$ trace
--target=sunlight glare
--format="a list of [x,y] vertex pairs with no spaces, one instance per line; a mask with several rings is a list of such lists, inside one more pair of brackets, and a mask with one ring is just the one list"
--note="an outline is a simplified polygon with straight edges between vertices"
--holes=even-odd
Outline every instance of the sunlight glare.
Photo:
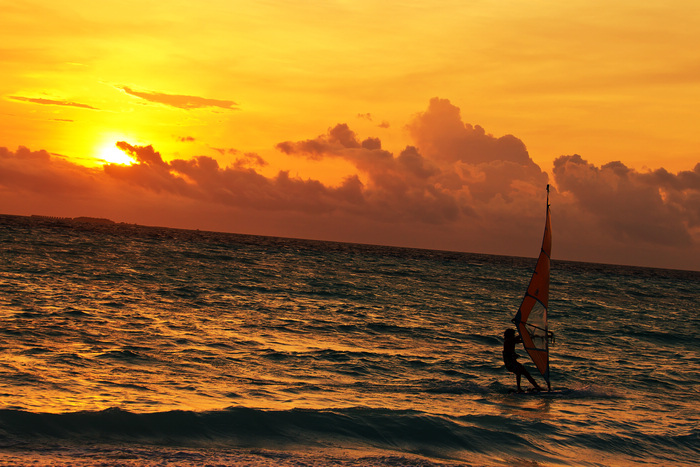
[[116,142],[109,142],[100,146],[97,152],[98,157],[106,164],[112,164],[131,165],[135,162],[133,158],[116,146]]

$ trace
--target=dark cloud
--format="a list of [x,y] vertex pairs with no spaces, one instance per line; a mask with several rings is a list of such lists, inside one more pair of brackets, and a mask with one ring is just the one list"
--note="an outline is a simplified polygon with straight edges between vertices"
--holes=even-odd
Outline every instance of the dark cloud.
[[241,151],[237,149],[233,148],[220,148],[212,147],[210,148],[216,151],[220,154],[223,155],[227,154],[231,154],[235,155],[240,153]]
[[157,192],[165,192],[184,197],[231,206],[277,211],[286,210],[322,213],[344,208],[343,206],[359,202],[355,192],[350,188],[354,181],[349,181],[338,188],[327,187],[315,180],[303,180],[290,177],[288,172],[282,170],[276,177],[268,178],[259,174],[248,165],[266,165],[265,160],[253,153],[246,154],[230,167],[222,168],[214,158],[201,156],[188,160],[178,159],[168,162],[163,161],[161,155],[150,146],[134,146],[120,141],[117,146],[132,156],[138,163],[131,165],[108,164],[103,167],[105,174],[111,177],[147,190]]
[[263,167],[268,165],[267,161],[257,154],[253,153],[247,153],[242,156],[238,157],[234,162],[233,167],[237,169],[241,169],[246,168],[252,166]]
[[197,108],[216,107],[229,110],[236,110],[238,105],[235,101],[205,98],[196,96],[169,94],[159,92],[145,91],[137,91],[127,86],[117,86],[117,88],[128,94],[148,101],[175,107],[188,110]]
[[139,163],[154,166],[159,166],[164,167],[166,164],[159,153],[155,151],[152,145],[144,146],[134,146],[122,141],[116,143],[117,147],[131,156]]
[[44,105],[66,106],[86,109],[93,110],[99,110],[99,109],[89,105],[85,104],[68,101],[48,99],[42,98],[31,98],[19,96],[9,96],[10,99],[18,101],[27,102]]
[[67,162],[60,158],[52,157],[46,150],[32,151],[25,147],[20,147],[14,152],[4,147],[0,147],[0,191],[9,190],[21,196],[25,196],[27,192],[37,192],[49,197],[58,197],[66,195],[88,195],[93,191],[94,171]]
[[664,170],[643,174],[627,167],[620,162],[612,162],[599,167],[589,163],[578,155],[558,157],[554,162],[554,176],[560,191],[572,194],[580,206],[597,220],[599,229],[622,242],[644,242],[650,244],[676,246],[688,246],[693,242],[688,226],[697,226],[700,218],[700,176],[700,170],[697,165],[695,172],[683,172],[677,175],[673,175]]
[[[360,139],[345,123],[330,128],[326,134],[308,140],[280,143],[277,148],[289,155],[308,157],[320,161],[326,158],[342,158],[354,164],[369,182],[362,189],[367,212],[390,221],[410,219],[428,223],[460,223],[470,219],[483,229],[503,238],[507,229],[517,232],[536,231],[541,211],[542,189],[550,179],[530,157],[523,142],[512,135],[498,137],[488,134],[481,126],[467,124],[462,121],[459,109],[446,100],[432,99],[427,110],[417,115],[408,128],[416,144],[408,147],[397,156],[383,149],[378,138]],[[642,175],[619,162],[612,162],[600,168],[593,167],[578,156],[556,159],[554,173],[568,211],[562,217],[572,224],[565,227],[585,246],[589,240],[585,233],[592,225],[572,226],[577,222],[573,212],[587,213],[580,218],[592,219],[598,232],[631,245],[650,245],[687,247],[695,243],[698,232],[692,230],[700,225],[700,164],[694,170],[671,174],[662,169]]]
[[428,179],[433,176],[439,174],[439,170],[432,164],[422,157],[417,148],[409,145],[399,156],[397,160],[398,164],[406,169],[407,172],[420,179]]
[[[419,145],[406,147],[397,157],[383,149],[379,138],[371,137],[362,140],[345,124],[339,124],[316,138],[294,142],[285,140],[276,147],[285,154],[305,157],[319,161],[325,158],[341,158],[353,164],[369,181],[363,192],[368,202],[367,211],[388,219],[413,219],[431,223],[455,221],[464,215],[472,217],[490,209],[486,205],[494,200],[505,210],[522,211],[523,206],[514,206],[532,202],[534,194],[547,184],[547,177],[529,157],[523,144],[514,137],[495,138],[481,133],[481,146],[490,150],[475,157],[467,157],[474,146],[468,134],[466,139],[461,136],[450,141],[434,141],[445,137],[444,126],[468,129],[461,121],[459,110],[447,101],[433,100],[429,112],[420,115],[411,123],[412,132]],[[433,154],[428,158],[421,145],[427,146],[429,151],[442,147],[449,147],[448,151],[460,157],[447,157],[443,154]],[[529,195],[522,200],[523,191]]]
[[[226,166],[209,156],[166,161],[154,147],[118,142],[118,147],[134,158],[134,165],[107,164],[100,169],[87,169],[42,151],[0,149],[0,209],[27,209],[44,203],[58,213],[67,206],[84,206],[100,218],[99,209],[143,214],[133,221],[148,223],[170,221],[170,225],[223,229],[232,231],[401,245],[536,256],[544,219],[544,188],[550,179],[531,159],[524,144],[514,136],[494,137],[481,127],[462,122],[459,109],[446,100],[432,99],[427,111],[416,115],[408,128],[415,142],[396,153],[385,149],[377,136],[361,137],[346,124],[337,124],[315,138],[281,142],[276,148],[291,157],[307,157],[321,164],[332,159],[344,160],[356,169],[336,187],[317,180],[294,177],[285,169],[270,177],[258,172],[267,162],[257,154],[231,149],[217,149],[221,154],[234,155],[235,161]],[[700,258],[700,166],[674,174],[662,169],[641,173],[617,161],[597,167],[576,155],[559,157],[554,163],[552,195],[556,257],[575,259],[697,268]],[[198,223],[183,225],[185,218]]]
[[665,203],[675,207],[678,211],[682,213],[684,218],[690,227],[696,228],[700,227],[700,163],[698,163],[692,171],[682,171],[675,175],[668,172],[662,168],[652,172],[643,174],[636,174],[641,181],[653,186],[658,186]]
[[[374,121],[374,116],[370,113],[358,113],[356,118],[366,120],[371,122]],[[389,128],[390,126],[389,122],[385,120],[383,121],[377,125],[380,128]]]
[[319,136],[315,138],[296,142],[287,141],[276,144],[276,148],[284,153],[291,155],[302,155],[315,160],[319,160],[325,157],[332,156],[341,156],[345,153],[347,149],[356,149],[362,146],[354,133],[347,124],[339,124],[329,129],[327,134]]
[[131,156],[137,163],[133,165],[108,164],[103,166],[104,173],[116,179],[153,191],[177,194],[183,196],[194,196],[197,192],[184,178],[171,174],[171,166],[163,160],[161,156],[151,145],[145,146],[134,146],[121,141],[116,143],[119,148]]
[[43,161],[47,161],[51,158],[51,154],[44,150],[32,151],[26,147],[20,146],[15,152],[11,151],[5,147],[0,147],[0,158],[7,160],[36,161],[40,160]]

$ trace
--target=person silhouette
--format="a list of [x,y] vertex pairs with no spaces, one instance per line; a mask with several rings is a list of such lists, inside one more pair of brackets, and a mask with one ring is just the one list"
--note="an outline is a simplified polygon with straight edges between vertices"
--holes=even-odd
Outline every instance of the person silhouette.
[[541,391],[541,388],[522,364],[517,361],[519,357],[515,351],[515,347],[517,343],[522,342],[522,336],[515,336],[515,330],[511,329],[507,329],[504,333],[503,359],[507,370],[515,374],[516,375],[517,391],[522,393],[521,384],[521,377],[523,374],[536,390]]

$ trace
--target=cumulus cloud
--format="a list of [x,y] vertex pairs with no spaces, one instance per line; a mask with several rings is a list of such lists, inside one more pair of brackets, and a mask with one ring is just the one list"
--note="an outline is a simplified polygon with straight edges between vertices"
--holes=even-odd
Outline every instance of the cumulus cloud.
[[650,185],[655,185],[659,187],[659,192],[666,204],[672,206],[680,212],[687,223],[690,227],[695,229],[700,228],[700,163],[698,163],[692,171],[682,171],[674,175],[662,168],[652,172],[638,175],[641,181]]
[[613,237],[626,242],[643,242],[654,245],[689,246],[693,241],[690,228],[700,226],[700,164],[691,172],[684,172],[674,175],[663,169],[647,173],[640,173],[627,167],[622,162],[611,162],[598,168],[578,155],[558,157],[554,162],[554,174],[559,190],[573,195],[581,209],[585,210],[597,220],[599,229],[606,231]]
[[84,194],[91,191],[94,173],[89,170],[54,157],[44,150],[33,151],[25,147],[20,147],[14,152],[4,147],[0,147],[0,189],[22,193],[33,191],[39,192],[49,196],[60,196],[79,192]]
[[346,157],[351,157],[352,154],[357,154],[357,151],[352,151],[366,146],[370,146],[375,149],[380,142],[375,138],[369,138],[363,142],[358,141],[355,133],[351,130],[347,124],[339,124],[328,130],[327,134],[321,135],[315,138],[296,142],[288,141],[279,143],[275,146],[282,152],[291,155],[301,155],[314,160],[320,160],[327,156]]
[[430,102],[428,109],[416,117],[408,126],[409,131],[417,145],[427,158],[455,168],[451,183],[460,183],[468,187],[471,197],[477,202],[490,202],[499,197],[503,198],[507,203],[516,202],[526,192],[532,195],[548,183],[548,176],[531,159],[523,142],[512,135],[497,137],[487,133],[481,126],[462,122],[459,108],[444,99],[433,98]]
[[[444,99],[432,99],[426,111],[415,115],[407,128],[414,141],[399,151],[389,151],[375,135],[360,136],[343,122],[313,138],[279,142],[275,148],[291,158],[303,157],[323,165],[337,158],[356,168],[338,186],[290,175],[288,169],[266,177],[258,169],[268,164],[261,156],[233,149],[217,149],[220,153],[236,157],[227,167],[210,156],[167,160],[151,145],[139,146],[122,141],[116,144],[134,159],[134,165],[107,164],[100,169],[88,169],[42,151],[0,149],[0,209],[43,203],[53,206],[56,215],[100,215],[100,209],[129,214],[124,220],[153,224],[154,219],[172,225],[266,234],[510,254],[537,255],[544,218],[544,186],[551,180],[530,157],[524,143],[514,136],[493,136],[480,126],[463,123],[460,109]],[[597,167],[576,155],[560,157],[554,161],[552,199],[556,257],[635,263],[643,255],[652,264],[665,264],[671,253],[683,267],[700,261],[700,163],[692,170],[672,174],[663,169],[641,173],[617,161]],[[87,206],[93,211],[64,212],[66,206]]]
[[267,210],[293,210],[305,212],[329,212],[357,201],[348,196],[350,181],[338,188],[327,187],[318,181],[290,177],[288,171],[280,171],[276,177],[268,178],[258,173],[248,165],[265,165],[267,162],[252,152],[240,157],[231,167],[221,167],[216,159],[206,156],[199,156],[189,160],[177,159],[166,163],[160,154],[150,146],[133,146],[125,142],[118,142],[117,146],[133,157],[138,162],[130,166],[115,164],[104,165],[104,172],[109,176],[151,191],[160,192],[231,206],[253,208]]
[[329,129],[327,133],[312,139],[295,142],[288,141],[277,144],[277,148],[286,154],[320,160],[327,158],[340,158],[350,162],[368,178],[368,185],[362,189],[362,193],[366,215],[389,220],[417,220],[433,223],[453,219],[457,216],[459,209],[453,194],[435,185],[430,178],[439,175],[439,169],[423,158],[416,148],[409,146],[397,157],[382,148],[379,138],[369,137],[361,141],[347,124],[339,124]]
[[152,102],[188,110],[197,108],[214,107],[230,110],[235,110],[239,107],[235,101],[206,98],[196,96],[172,94],[150,91],[137,91],[128,86],[117,86],[117,88],[130,95]]
[[432,222],[455,220],[461,216],[482,216],[497,209],[503,219],[511,213],[528,213],[534,216],[543,187],[547,184],[547,175],[531,160],[524,144],[513,136],[495,137],[486,133],[483,128],[463,123],[459,109],[446,100],[436,98],[431,100],[427,111],[417,115],[408,127],[416,145],[407,147],[397,156],[382,148],[381,141],[373,136],[361,140],[346,124],[339,124],[315,138],[294,142],[288,141],[277,144],[277,148],[284,153],[320,161],[325,158],[343,158],[351,163],[370,180],[366,189],[367,198],[380,201],[390,213],[412,213],[410,217]]
[[66,106],[86,109],[93,110],[99,110],[98,108],[85,104],[62,100],[57,100],[42,98],[33,98],[18,96],[9,96],[10,99],[23,102],[27,102],[44,105]]
[[116,179],[157,192],[163,192],[189,196],[193,195],[194,191],[182,177],[172,176],[170,165],[163,160],[161,155],[151,145],[145,146],[133,146],[125,142],[121,141],[116,143],[119,148],[131,156],[137,163],[133,165],[107,164],[103,167],[104,173]]
[[511,135],[497,138],[489,134],[480,126],[462,123],[460,109],[445,99],[433,98],[430,102],[428,110],[417,117],[408,127],[411,134],[416,144],[429,158],[451,162],[459,161],[474,164],[487,163],[495,161],[505,161],[524,165],[533,164],[523,142]]

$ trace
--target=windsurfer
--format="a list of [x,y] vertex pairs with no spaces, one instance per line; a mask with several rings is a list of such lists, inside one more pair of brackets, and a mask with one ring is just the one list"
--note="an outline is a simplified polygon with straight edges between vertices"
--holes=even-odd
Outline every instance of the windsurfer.
[[504,340],[503,357],[505,365],[508,370],[516,375],[517,389],[518,392],[522,392],[521,387],[521,375],[524,375],[537,391],[543,390],[541,388],[521,363],[517,362],[518,356],[514,349],[517,343],[522,342],[522,336],[515,336],[515,330],[511,329],[507,329],[504,333]]

